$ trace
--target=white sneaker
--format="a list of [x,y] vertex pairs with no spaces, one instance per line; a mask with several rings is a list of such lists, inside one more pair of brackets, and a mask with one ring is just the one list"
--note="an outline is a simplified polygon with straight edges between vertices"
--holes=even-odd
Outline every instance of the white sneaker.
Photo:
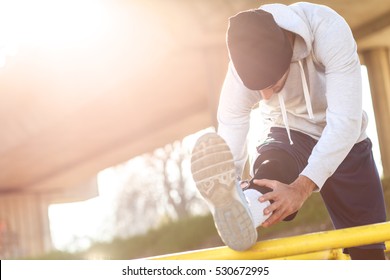
[[245,197],[248,204],[248,208],[250,209],[251,215],[254,225],[256,228],[262,225],[263,222],[268,219],[271,215],[272,214],[264,215],[264,209],[270,205],[270,201],[261,202],[258,200],[261,195],[262,197],[262,193],[257,190],[253,189],[247,189],[243,191]]
[[217,133],[207,133],[198,139],[192,152],[191,165],[192,174],[198,189],[207,202],[214,219],[215,225],[222,240],[227,246],[234,250],[241,251],[248,249],[256,243],[257,239],[257,232],[250,213],[246,199],[239,185],[236,181],[236,173],[232,155],[228,146],[222,138]]

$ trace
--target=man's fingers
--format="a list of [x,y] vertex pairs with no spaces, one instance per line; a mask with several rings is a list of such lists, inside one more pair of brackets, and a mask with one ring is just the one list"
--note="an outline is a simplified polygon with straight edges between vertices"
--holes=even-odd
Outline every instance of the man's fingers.
[[268,227],[277,223],[281,221],[290,214],[290,213],[288,209],[289,208],[283,207],[282,203],[278,202],[275,202],[270,205],[264,209],[264,215],[268,215],[271,214],[271,216],[261,225],[264,227]]
[[268,227],[279,222],[283,219],[281,214],[279,213],[281,212],[275,211],[274,211],[272,215],[261,225],[264,227]]
[[258,200],[261,202],[269,201],[270,200],[274,200],[275,195],[274,192],[268,192],[268,193],[261,195]]
[[272,225],[280,221],[282,212],[277,210],[279,209],[281,205],[277,202],[275,202],[265,208],[264,211],[264,215],[268,215],[271,214],[271,216],[263,223],[263,227],[267,227]]
[[277,183],[278,182],[274,180],[262,179],[256,179],[252,181],[254,182],[253,183],[259,186],[263,186],[273,189],[276,187]]
[[276,211],[279,207],[278,203],[276,203],[274,202],[264,209],[264,214],[267,215],[271,213]]

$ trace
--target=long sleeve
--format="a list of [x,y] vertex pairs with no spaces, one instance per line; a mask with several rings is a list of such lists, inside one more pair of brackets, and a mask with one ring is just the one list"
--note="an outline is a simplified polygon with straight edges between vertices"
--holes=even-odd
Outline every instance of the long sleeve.
[[319,24],[314,34],[314,43],[313,48],[315,55],[318,60],[325,68],[327,110],[326,111],[326,125],[321,136],[310,157],[307,166],[302,173],[314,181],[320,189],[323,185],[327,178],[331,176],[345,158],[353,146],[358,140],[361,134],[362,118],[362,97],[361,74],[360,65],[356,49],[356,44],[352,36],[350,29],[345,21],[340,17],[334,16]]

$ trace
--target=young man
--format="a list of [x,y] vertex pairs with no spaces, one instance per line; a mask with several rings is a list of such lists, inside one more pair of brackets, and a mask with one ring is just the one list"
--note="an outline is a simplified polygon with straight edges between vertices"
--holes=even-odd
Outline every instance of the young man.
[[[230,59],[229,67],[221,93],[218,111],[218,134],[206,134],[199,139],[193,151],[192,166],[193,176],[199,190],[210,206],[218,231],[225,244],[236,250],[246,250],[257,241],[257,226],[269,227],[283,220],[291,220],[314,190],[320,192],[336,229],[375,223],[384,222],[386,217],[382,187],[372,155],[371,143],[366,134],[367,118],[362,108],[361,70],[356,45],[349,27],[343,18],[334,11],[325,6],[301,2],[288,6],[280,4],[263,5],[258,9],[241,12],[230,18],[227,34],[227,43]],[[242,174],[247,157],[246,138],[248,133],[251,110],[258,102],[262,118],[258,120],[258,125],[264,128],[266,139],[257,148],[257,158],[253,165],[253,178],[244,192],[236,181]],[[384,243],[345,249],[353,259],[384,259]]]

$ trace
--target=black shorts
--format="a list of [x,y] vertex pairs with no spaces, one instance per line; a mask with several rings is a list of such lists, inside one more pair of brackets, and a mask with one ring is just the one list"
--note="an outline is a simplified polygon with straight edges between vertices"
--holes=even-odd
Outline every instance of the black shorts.
[[[372,144],[369,138],[366,139],[354,145],[350,152],[331,177],[327,179],[320,192],[335,228],[338,229],[384,222],[386,221],[386,211],[381,181],[372,154]],[[258,168],[259,164],[274,153],[286,152],[295,163],[295,168],[282,168],[283,172],[291,172],[290,177],[297,178],[306,166],[311,152],[317,141],[311,137],[303,133],[297,131],[291,130],[291,137],[294,143],[290,145],[286,130],[283,128],[271,128],[269,135],[265,142],[258,147],[259,156],[254,165],[254,169]],[[385,249],[385,245],[382,243],[370,245],[361,246],[358,248],[373,249]]]

